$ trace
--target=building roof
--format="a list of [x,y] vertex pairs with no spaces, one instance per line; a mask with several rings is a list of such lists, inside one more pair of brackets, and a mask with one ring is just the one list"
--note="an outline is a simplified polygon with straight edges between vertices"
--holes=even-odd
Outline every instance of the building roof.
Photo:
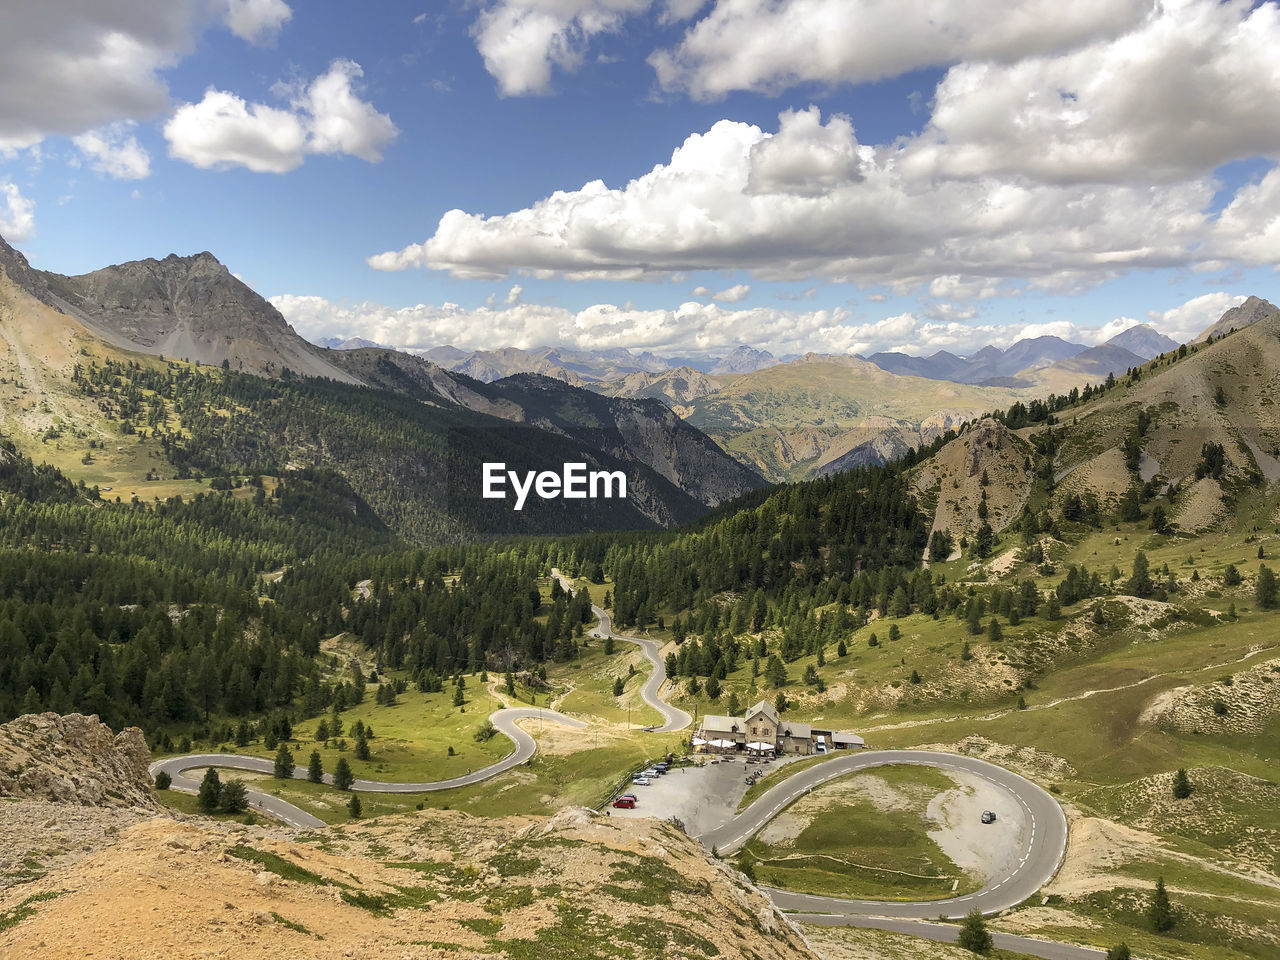
[[811,726],[809,723],[797,722],[785,722],[780,725],[780,729],[783,735],[798,739],[806,739],[811,737]]
[[853,733],[845,731],[837,731],[832,734],[832,741],[837,744],[842,743],[861,746],[866,744],[864,738]]
[[746,715],[747,719],[759,713],[763,713],[776,725],[779,721],[779,716],[774,706],[767,701],[762,700],[747,710]]
[[735,732],[733,728],[737,727],[737,732],[741,732],[744,728],[744,722],[742,718],[716,715],[708,715],[703,718],[702,727],[703,731],[724,732]]

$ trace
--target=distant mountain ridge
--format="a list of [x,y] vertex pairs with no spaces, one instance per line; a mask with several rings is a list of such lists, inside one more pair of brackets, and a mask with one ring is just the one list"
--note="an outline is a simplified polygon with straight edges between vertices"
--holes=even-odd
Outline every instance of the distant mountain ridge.
[[[203,492],[191,474],[258,473],[271,476],[316,467],[340,473],[385,524],[416,543],[455,542],[487,536],[672,526],[697,520],[708,508],[765,485],[763,480],[658,401],[605,397],[558,380],[522,377],[519,382],[490,384],[448,371],[420,357],[343,341],[346,349],[328,351],[297,336],[279,312],[207,253],[130,262],[72,278],[36,270],[0,237],[0,367],[22,375],[0,383],[0,425],[22,450],[40,458],[63,431],[77,448],[93,437],[101,454],[68,456],[67,470],[136,497],[162,474],[173,492]],[[522,513],[480,498],[482,465],[505,461],[513,469],[542,471],[573,462],[628,475],[628,496],[622,502],[544,503]],[[188,360],[228,371],[173,375],[146,354],[173,362]],[[120,392],[134,379],[146,384],[150,422]],[[145,477],[138,473],[140,460],[118,441],[123,432],[145,446]],[[22,410],[33,397],[40,401],[28,416]]]

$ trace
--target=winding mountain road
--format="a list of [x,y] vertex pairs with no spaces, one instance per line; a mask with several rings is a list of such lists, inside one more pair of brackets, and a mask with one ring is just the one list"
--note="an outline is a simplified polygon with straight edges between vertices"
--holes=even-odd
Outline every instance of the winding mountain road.
[[[614,633],[611,628],[611,616],[604,610],[593,603],[591,609],[599,621],[598,627],[591,631],[591,636],[601,638],[609,637],[639,646],[652,665],[651,674],[640,691],[644,702],[659,712],[664,717],[664,724],[651,730],[662,733],[678,731],[690,726],[694,720],[690,714],[666,702],[661,696],[661,691],[668,679],[664,661],[660,654],[660,645],[653,640],[630,637]],[[573,593],[574,589],[570,580],[563,576],[559,570],[553,567],[551,572],[566,592]]]
[[[798,920],[827,926],[850,925],[890,930],[943,942],[956,942],[959,927],[927,921],[941,917],[958,919],[975,908],[989,916],[1029,899],[1055,875],[1065,854],[1069,826],[1061,806],[1046,790],[1009,770],[976,758],[926,751],[897,750],[848,753],[837,756],[791,776],[757,798],[748,809],[696,839],[721,854],[735,853],[774,817],[802,795],[831,780],[863,770],[893,764],[912,764],[965,771],[980,777],[1009,794],[1022,822],[994,824],[993,829],[1021,831],[1021,843],[1011,871],[991,878],[981,890],[961,897],[925,902],[870,901],[823,897],[764,887],[777,906]],[[593,604],[592,609],[601,622],[592,635],[638,644],[655,667],[641,694],[666,720],[660,731],[679,730],[693,723],[690,715],[661,699],[661,690],[667,678],[657,642],[613,634],[608,613]],[[993,932],[997,946],[1050,960],[1099,960],[1106,952],[1081,946]],[[572,592],[572,583],[555,567],[551,572],[564,590]]]
[[1032,896],[1055,874],[1065,852],[1068,825],[1061,807],[1045,790],[1009,770],[972,757],[923,751],[893,750],[842,754],[795,774],[764,793],[742,813],[698,838],[705,846],[715,846],[720,853],[735,853],[781,810],[816,787],[843,776],[881,766],[906,764],[965,771],[980,777],[1012,796],[1022,819],[1020,824],[1002,821],[989,826],[992,831],[1019,831],[1021,838],[1015,866],[1011,873],[991,879],[980,891],[961,897],[921,902],[850,900],[801,894],[783,890],[768,890],[777,904],[784,910],[823,914],[876,916],[911,919],[960,917],[975,908],[986,914],[1000,912]]
[[[526,762],[535,754],[537,745],[533,737],[517,725],[518,721],[532,719],[550,720],[577,728],[588,727],[585,722],[548,709],[522,707],[500,709],[489,717],[498,732],[509,738],[515,746],[513,752],[493,764],[470,773],[445,780],[413,783],[388,782],[356,779],[351,788],[357,792],[401,794],[433,792],[478,784]],[[171,776],[171,788],[185,793],[198,793],[199,782],[184,775],[184,771],[200,768],[215,767],[269,774],[274,773],[274,761],[268,758],[219,753],[215,754],[193,754],[159,760],[149,766],[152,780],[162,771]],[[324,826],[324,822],[296,806],[269,794],[250,789],[248,798],[251,808],[266,812],[295,827],[316,828]],[[306,780],[308,773],[306,766],[294,766],[294,779]],[[333,784],[332,774],[324,774],[324,783]]]
[[[1010,795],[1021,822],[1000,821],[993,829],[1020,831],[1019,847],[1013,868],[968,896],[921,902],[877,901],[834,898],[763,887],[778,907],[797,920],[824,926],[859,926],[899,932],[942,942],[956,942],[959,927],[929,921],[934,918],[959,918],[975,908],[986,915],[1000,912],[1028,899],[1054,876],[1065,854],[1068,826],[1063,809],[1049,793],[1030,781],[1002,767],[971,757],[926,751],[896,750],[843,753],[792,775],[765,792],[743,812],[696,838],[722,855],[735,853],[773,818],[802,795],[838,777],[885,765],[912,764],[963,771],[981,777]],[[582,729],[587,723],[545,708],[503,708],[490,716],[496,729],[515,743],[515,750],[505,758],[476,772],[442,781],[407,783],[355,780],[353,790],[374,793],[421,793],[474,785],[528,761],[536,752],[536,741],[515,722],[541,717]],[[641,692],[645,702],[661,713],[665,721],[657,732],[679,731],[691,725],[693,717],[663,700],[660,694],[667,678],[658,643],[613,633],[608,613],[593,604],[592,609],[600,623],[591,634],[639,645],[654,667]],[[229,754],[193,754],[154,762],[149,769],[153,778],[163,770],[172,777],[172,789],[196,794],[200,783],[183,775],[186,770],[213,766],[270,774],[275,771],[272,759]],[[1100,960],[1106,953],[1092,948],[994,932],[995,946],[1050,960]],[[322,820],[272,795],[249,790],[250,805],[299,828],[324,827]],[[551,572],[565,590],[572,592],[572,583],[554,567]],[[296,766],[293,776],[305,780],[307,768]]]

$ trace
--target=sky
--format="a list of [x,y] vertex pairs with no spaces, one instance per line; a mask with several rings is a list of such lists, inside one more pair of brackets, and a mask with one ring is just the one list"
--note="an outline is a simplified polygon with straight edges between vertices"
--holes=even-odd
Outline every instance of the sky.
[[623,347],[666,355],[721,354],[742,343],[788,354],[970,351],[1047,333],[1093,344],[1141,321],[1185,341],[1250,293],[1276,300],[1280,253],[1280,9],[1276,4],[1210,0],[570,0],[387,0],[372,4],[287,0],[46,0],[0,6],[0,232],[40,268],[73,275],[124,260],[211,251],[309,338],[360,336],[396,348]]

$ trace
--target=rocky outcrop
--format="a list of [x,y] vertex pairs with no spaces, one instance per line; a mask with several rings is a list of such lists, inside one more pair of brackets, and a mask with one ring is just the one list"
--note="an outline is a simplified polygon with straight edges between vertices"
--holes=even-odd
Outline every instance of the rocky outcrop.
[[110,266],[84,275],[69,277],[51,273],[41,274],[56,307],[73,316],[118,345],[138,351],[213,365],[226,364],[230,369],[270,376],[291,373],[354,382],[353,378],[295,333],[278,310],[234,275],[209,252],[189,256],[170,255],[161,260],[147,259]]
[[95,716],[44,714],[24,715],[0,727],[0,796],[102,807],[138,807],[156,810],[162,809],[151,793],[148,769],[151,757],[141,729],[130,727],[116,734]]
[[1280,312],[1276,306],[1268,301],[1251,295],[1241,304],[1228,310],[1213,324],[1196,337],[1194,343],[1200,343],[1211,337],[1219,337],[1229,332],[1250,326],[1260,320]]

